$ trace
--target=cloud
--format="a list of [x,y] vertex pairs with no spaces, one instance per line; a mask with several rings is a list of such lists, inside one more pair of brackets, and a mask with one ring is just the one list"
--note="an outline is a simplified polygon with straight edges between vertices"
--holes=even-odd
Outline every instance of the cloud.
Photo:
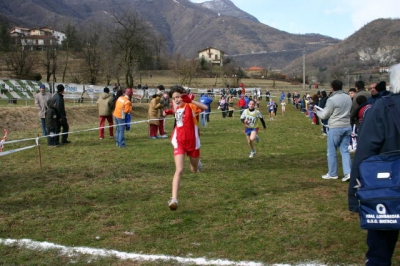
[[342,14],[346,12],[340,7],[335,7],[335,8],[327,10],[323,10],[324,14],[328,15],[335,14]]
[[376,19],[383,18],[400,18],[400,9],[397,8],[398,4],[398,0],[378,0],[380,1],[372,0],[359,0],[352,2],[351,0],[353,6],[351,14],[351,20],[356,31],[368,23]]

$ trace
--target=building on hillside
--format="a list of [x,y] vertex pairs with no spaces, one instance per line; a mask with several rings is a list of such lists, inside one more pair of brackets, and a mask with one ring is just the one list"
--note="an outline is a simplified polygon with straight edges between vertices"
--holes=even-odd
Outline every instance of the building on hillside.
[[211,47],[209,47],[202,50],[198,51],[198,57],[200,61],[203,57],[208,63],[212,63],[210,64],[215,65],[223,66],[223,60],[225,53],[224,51]]
[[388,73],[389,71],[389,67],[380,67],[379,70],[380,73]]
[[14,44],[21,44],[24,48],[32,50],[41,50],[46,49],[46,46],[50,46],[61,45],[64,40],[66,39],[66,35],[62,32],[56,31],[49,27],[37,28],[33,28],[31,29],[19,27],[13,27],[9,32]]
[[245,71],[247,75],[248,76],[256,78],[258,77],[259,78],[263,76],[265,71],[265,69],[257,66],[252,66],[250,67],[245,69]]

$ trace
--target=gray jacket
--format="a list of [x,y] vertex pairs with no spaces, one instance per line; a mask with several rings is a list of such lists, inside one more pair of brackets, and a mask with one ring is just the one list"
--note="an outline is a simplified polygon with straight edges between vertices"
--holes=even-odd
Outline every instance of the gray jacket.
[[39,111],[39,117],[41,118],[45,118],[45,114],[47,107],[47,101],[52,98],[52,94],[48,92],[45,92],[43,95],[40,91],[35,97],[35,104],[37,108]]
[[319,118],[324,119],[329,119],[328,124],[330,128],[342,128],[351,127],[350,122],[350,113],[352,105],[352,101],[350,96],[341,90],[339,91],[334,91],[327,101],[324,110],[317,110],[316,114]]

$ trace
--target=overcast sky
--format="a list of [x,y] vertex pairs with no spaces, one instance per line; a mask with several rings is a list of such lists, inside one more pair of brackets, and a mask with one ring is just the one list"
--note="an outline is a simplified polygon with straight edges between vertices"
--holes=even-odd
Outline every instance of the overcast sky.
[[[317,33],[341,39],[348,37],[372,20],[379,18],[400,18],[400,0],[277,0],[231,0],[237,7],[257,18],[260,22],[272,27],[291,33]],[[204,0],[189,0],[196,3],[207,2]]]

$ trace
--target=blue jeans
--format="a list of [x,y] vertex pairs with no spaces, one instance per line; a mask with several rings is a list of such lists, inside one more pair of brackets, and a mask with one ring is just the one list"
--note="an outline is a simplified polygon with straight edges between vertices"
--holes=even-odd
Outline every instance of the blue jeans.
[[45,122],[45,118],[40,118],[41,122],[42,132],[43,136],[46,136],[47,134],[46,126]]
[[350,174],[351,170],[351,162],[350,153],[348,147],[350,140],[352,130],[350,126],[345,128],[329,128],[327,142],[327,148],[328,170],[328,174],[331,176],[338,176],[337,148],[339,148],[341,154],[342,160],[343,175]]
[[200,115],[200,123],[204,128],[206,125],[207,120],[206,122],[206,116],[205,112],[201,112]]
[[125,127],[125,119],[122,119],[114,117],[115,118],[116,130],[116,136],[115,141],[116,139],[116,145],[119,147],[126,147],[124,135]]

